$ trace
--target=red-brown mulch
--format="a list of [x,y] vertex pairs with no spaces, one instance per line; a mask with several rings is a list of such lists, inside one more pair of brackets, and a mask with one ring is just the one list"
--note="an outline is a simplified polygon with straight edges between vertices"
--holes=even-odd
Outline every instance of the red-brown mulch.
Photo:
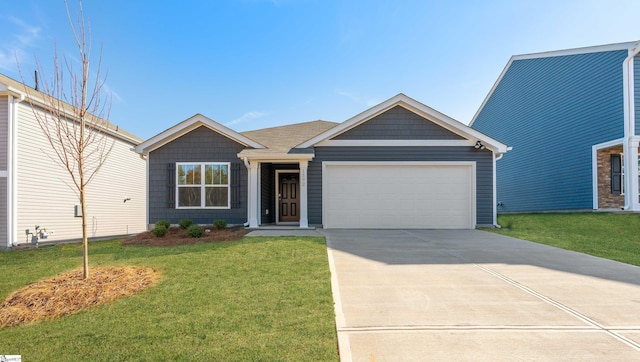
[[165,235],[161,237],[157,237],[150,232],[144,232],[129,238],[122,241],[122,245],[137,245],[160,246],[168,246],[185,245],[206,242],[217,242],[238,240],[245,236],[250,230],[239,228],[241,229],[231,228],[217,229],[213,226],[202,227],[206,230],[200,238],[195,238],[188,236],[186,231],[177,227],[171,227]]
[[87,308],[111,302],[137,293],[159,281],[160,275],[155,269],[139,267],[103,267],[89,269],[89,279],[83,279],[83,270],[76,270],[59,275],[55,277],[32,284],[10,294],[0,306],[0,328],[29,323],[34,321],[50,319],[71,314]]

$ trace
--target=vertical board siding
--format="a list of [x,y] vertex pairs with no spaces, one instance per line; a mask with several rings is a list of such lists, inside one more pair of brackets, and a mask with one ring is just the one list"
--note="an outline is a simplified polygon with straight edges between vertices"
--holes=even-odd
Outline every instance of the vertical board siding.
[[9,141],[8,137],[9,119],[9,97],[5,96],[0,96],[0,170],[5,171],[8,167],[8,149]]
[[476,161],[476,224],[493,224],[493,162],[492,153],[487,150],[477,150],[471,147],[342,147],[316,147],[315,152],[315,158],[309,163],[308,172],[308,205],[309,224],[322,225],[322,161]]
[[503,204],[497,211],[524,211],[590,209],[592,205],[592,186],[591,145],[623,137],[624,120],[622,63],[627,55],[627,50],[605,52],[531,59],[515,60],[480,111],[472,127],[514,148],[497,162],[497,201]]
[[403,107],[398,105],[343,133],[333,138],[336,140],[402,140],[457,140],[464,138],[438,125]]
[[[241,224],[247,222],[247,179],[248,173],[243,163],[237,156],[244,146],[206,127],[202,126],[149,153],[149,184],[148,188],[149,198],[149,224],[162,220],[166,220],[173,224],[177,224],[181,219],[191,219],[194,224],[212,224],[214,220],[223,219],[230,224]],[[231,180],[231,184],[239,182],[239,207],[233,207],[229,209],[177,209],[173,207],[168,207],[169,188],[172,183],[168,170],[168,166],[177,162],[230,162],[232,167],[239,167],[240,180]],[[175,178],[175,172],[170,176]]]
[[275,172],[272,163],[262,163],[261,168],[261,223],[275,223]]
[[[49,241],[56,241],[81,238],[81,217],[74,217],[74,205],[79,204],[79,196],[66,169],[62,166],[37,122],[30,106],[27,102],[19,103],[17,151],[17,190],[18,244],[28,241],[25,231],[34,229],[35,224],[54,232]],[[132,149],[134,145],[119,139],[115,139],[112,150],[107,160],[87,188],[87,217],[89,237],[105,237],[140,232],[146,230],[145,163]],[[124,198],[132,198],[125,203]]]

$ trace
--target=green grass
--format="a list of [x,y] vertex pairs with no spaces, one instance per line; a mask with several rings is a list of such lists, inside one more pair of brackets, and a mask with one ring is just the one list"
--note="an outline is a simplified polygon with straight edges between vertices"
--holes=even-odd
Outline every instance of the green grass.
[[[246,238],[238,242],[206,243],[176,247],[148,247],[120,246],[118,241],[95,242],[90,244],[90,266],[129,265],[153,267],[162,272],[162,279],[159,284],[137,295],[62,318],[22,326],[0,329],[0,354],[19,354],[27,361],[122,361],[126,360],[147,361],[179,360],[200,361],[338,360],[334,312],[325,242],[323,238]],[[10,292],[29,284],[81,266],[81,246],[76,244],[42,248],[37,250],[0,253],[0,297],[3,301]]]
[[504,229],[492,229],[488,231],[541,243],[635,265],[640,266],[640,214],[620,213],[542,213],[538,214],[504,214],[498,216],[498,222]]

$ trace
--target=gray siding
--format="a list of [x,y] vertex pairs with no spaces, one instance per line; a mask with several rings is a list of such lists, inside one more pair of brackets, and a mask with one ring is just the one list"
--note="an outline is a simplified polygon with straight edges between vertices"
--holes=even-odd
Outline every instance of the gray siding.
[[471,147],[340,147],[316,147],[314,160],[309,163],[308,174],[308,206],[309,224],[322,225],[322,161],[476,161],[476,224],[493,224],[493,173],[492,169],[493,161],[491,152],[486,150],[482,152]]
[[464,138],[412,112],[401,106],[395,106],[387,111],[333,138],[336,140],[458,140]]
[[627,50],[518,60],[513,62],[477,116],[472,127],[514,148],[497,163],[497,201],[505,205],[497,211],[526,211],[592,209],[592,145],[623,137],[624,121],[622,63],[627,55]]
[[[190,219],[196,224],[212,224],[214,220],[224,219],[230,224],[241,224],[247,222],[247,179],[248,173],[243,163],[237,156],[244,146],[205,127],[200,127],[151,152],[149,156],[149,169],[148,173],[149,181],[149,223],[153,224],[160,220],[166,220],[173,224],[177,224],[182,219]],[[240,167],[240,180],[231,179],[231,184],[238,184],[240,195],[240,206],[229,209],[177,209],[169,203],[171,191],[175,197],[175,187],[169,186],[174,184],[168,177],[175,177],[175,162],[231,162],[232,167]],[[172,173],[170,170],[170,165],[174,165]]]

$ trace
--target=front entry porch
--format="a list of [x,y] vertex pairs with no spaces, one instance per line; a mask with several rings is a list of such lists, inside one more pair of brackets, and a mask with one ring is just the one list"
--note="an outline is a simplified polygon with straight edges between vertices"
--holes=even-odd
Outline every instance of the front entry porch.
[[609,210],[618,209],[638,211],[640,202],[640,161],[638,161],[640,153],[640,149],[636,147],[634,154],[628,153],[625,155],[623,143],[617,139],[616,141],[593,146],[594,199],[593,208],[600,210]]
[[276,227],[280,228],[285,227],[308,228],[307,205],[307,184],[306,180],[308,160],[270,160],[248,159],[244,161],[249,171],[248,213],[249,227],[253,228]]

